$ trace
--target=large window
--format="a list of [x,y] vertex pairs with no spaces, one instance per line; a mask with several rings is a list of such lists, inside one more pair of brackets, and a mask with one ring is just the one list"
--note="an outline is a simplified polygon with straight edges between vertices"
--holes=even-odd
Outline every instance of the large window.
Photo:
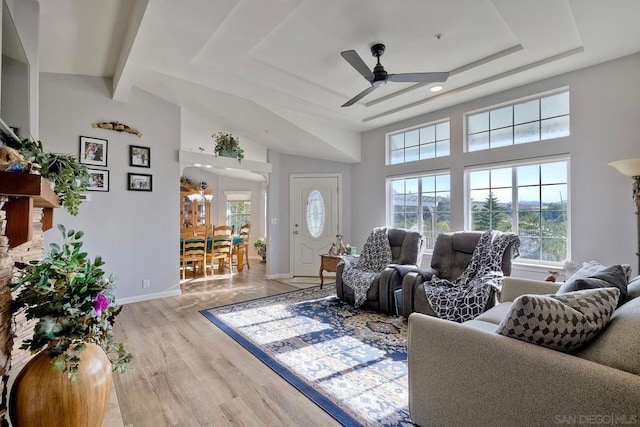
[[518,234],[521,240],[520,257],[524,260],[531,260],[561,262],[568,258],[568,204],[569,200],[568,181],[568,161],[565,157],[543,162],[526,162],[468,170],[466,174],[468,210],[467,212],[468,228],[481,231],[491,229],[503,231],[512,231]]
[[570,132],[570,112],[569,91],[561,92],[526,100],[508,105],[468,114],[466,116],[467,151],[477,151],[568,136]]
[[250,224],[251,212],[251,193],[248,191],[240,191],[238,192],[225,192],[226,200],[226,222],[228,226],[233,226],[236,233],[240,231],[241,224]]
[[422,231],[426,240],[426,248],[432,249],[437,235],[443,232],[450,231],[450,173],[440,173],[427,175],[388,179],[390,203],[390,222],[392,226],[396,227]]
[[388,135],[388,160],[387,164],[396,164],[450,155],[450,143],[449,120],[443,122],[426,125],[422,127]]

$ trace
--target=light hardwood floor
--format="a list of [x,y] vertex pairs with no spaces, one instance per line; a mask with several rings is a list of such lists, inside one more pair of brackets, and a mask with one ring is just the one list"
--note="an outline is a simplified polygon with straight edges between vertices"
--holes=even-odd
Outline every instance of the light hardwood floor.
[[187,282],[182,285],[183,295],[126,305],[116,320],[115,328],[116,336],[126,344],[135,357],[128,372],[115,375],[114,381],[124,426],[337,426],[336,421],[200,314],[199,310],[294,290],[295,286],[265,279],[265,266],[254,260],[249,271],[246,267],[242,273],[218,275],[213,279]]

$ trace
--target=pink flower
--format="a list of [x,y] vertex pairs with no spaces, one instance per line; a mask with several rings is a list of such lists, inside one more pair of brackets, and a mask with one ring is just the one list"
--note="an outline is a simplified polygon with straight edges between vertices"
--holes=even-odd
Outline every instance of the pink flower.
[[102,310],[104,310],[108,308],[110,304],[110,300],[106,297],[103,294],[99,293],[94,301],[94,308],[97,317],[101,316]]

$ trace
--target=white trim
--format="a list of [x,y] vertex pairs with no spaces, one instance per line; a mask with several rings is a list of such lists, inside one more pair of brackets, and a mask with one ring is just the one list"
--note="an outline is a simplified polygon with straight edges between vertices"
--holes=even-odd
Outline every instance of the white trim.
[[178,296],[182,295],[181,289],[177,289],[158,293],[141,295],[132,297],[122,298],[116,298],[116,305],[121,305],[139,302],[169,297]]
[[282,274],[266,275],[265,278],[269,280],[280,279],[290,279],[294,277],[292,274],[288,273],[280,273]]

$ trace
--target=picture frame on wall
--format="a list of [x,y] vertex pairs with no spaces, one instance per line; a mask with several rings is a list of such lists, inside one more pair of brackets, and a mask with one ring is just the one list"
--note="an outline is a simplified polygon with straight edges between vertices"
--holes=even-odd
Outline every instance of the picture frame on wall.
[[96,166],[107,166],[107,155],[108,141],[104,139],[82,136],[80,136],[79,162],[82,164]]
[[129,165],[133,167],[137,167],[150,168],[150,147],[146,147],[133,145],[129,145]]
[[128,177],[127,181],[128,185],[128,190],[133,191],[152,191],[152,175],[148,174],[128,173]]
[[94,191],[109,192],[109,171],[100,169],[87,169],[88,173],[88,184],[87,191]]

